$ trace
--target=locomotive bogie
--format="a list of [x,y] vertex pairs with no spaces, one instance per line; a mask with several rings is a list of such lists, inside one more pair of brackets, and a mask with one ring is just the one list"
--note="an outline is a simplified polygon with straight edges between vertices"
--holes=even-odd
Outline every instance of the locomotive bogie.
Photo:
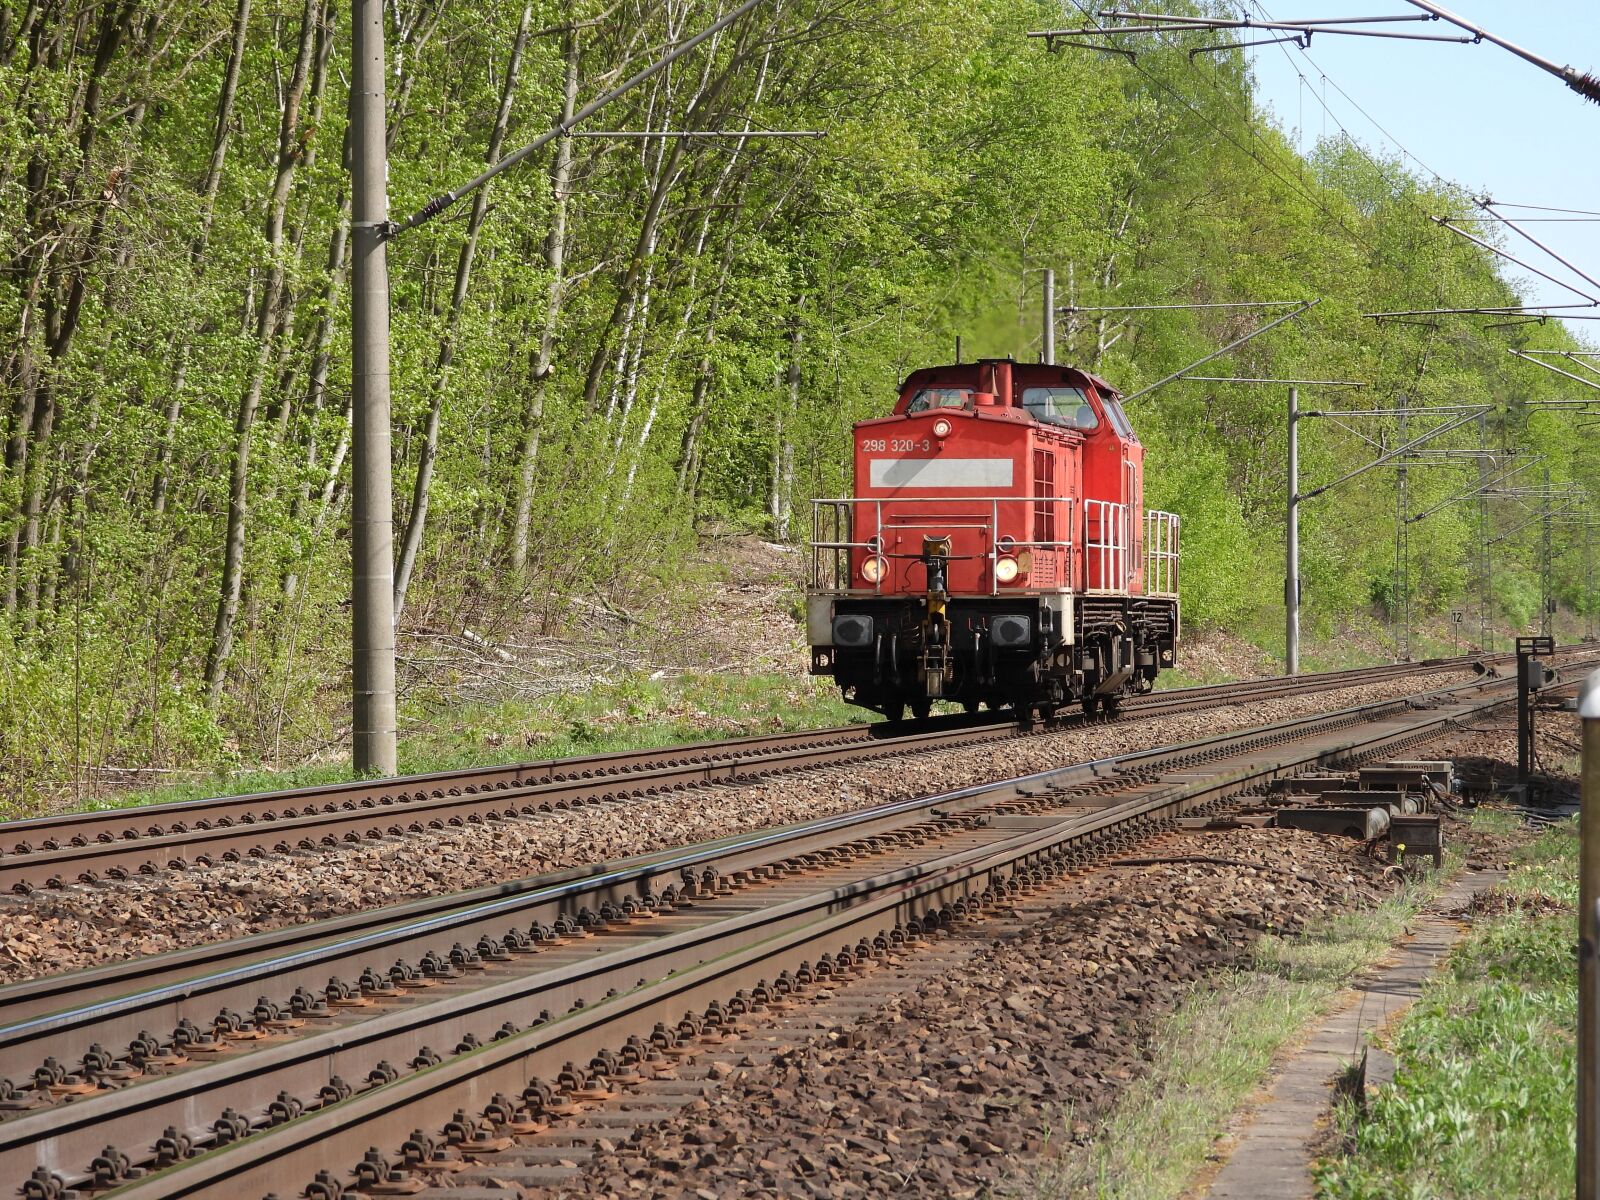
[[930,690],[925,663],[925,603],[916,598],[840,598],[812,608],[819,624],[812,638],[812,674],[832,676],[850,702],[892,716],[936,698],[974,708],[1054,709],[1108,698],[1112,709],[1124,695],[1150,692],[1159,671],[1175,661],[1177,631],[1164,605],[1155,612],[1138,611],[1131,605],[1113,622],[1102,604],[1089,628],[1070,593],[1004,599],[952,598],[948,605],[948,664],[936,690]]

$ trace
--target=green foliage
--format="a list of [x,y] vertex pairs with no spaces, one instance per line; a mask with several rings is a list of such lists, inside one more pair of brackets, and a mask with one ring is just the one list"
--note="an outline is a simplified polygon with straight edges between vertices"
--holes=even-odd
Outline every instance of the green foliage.
[[1538,612],[1542,597],[1537,575],[1525,569],[1516,568],[1501,573],[1494,581],[1495,602],[1506,620],[1512,627],[1524,627],[1536,624],[1538,620]]
[[[809,498],[846,491],[850,423],[883,412],[906,371],[949,358],[958,334],[968,356],[1037,353],[1038,268],[1055,266],[1067,301],[1083,306],[1321,297],[1320,307],[1225,359],[1226,374],[1366,379],[1373,401],[1493,403],[1490,441],[1547,454],[1555,487],[1594,487],[1600,450],[1568,417],[1527,407],[1561,389],[1504,351],[1572,346],[1558,326],[1478,331],[1370,323],[1373,309],[1518,300],[1486,255],[1429,222],[1440,211],[1473,218],[1469,202],[1339,138],[1302,160],[1256,110],[1244,58],[1155,50],[1136,64],[1048,52],[1022,35],[1051,14],[1038,0],[806,0],[764,8],[603,114],[610,129],[824,128],[826,140],[560,140],[493,184],[460,310],[452,301],[467,225],[464,204],[390,244],[397,529],[405,528],[434,400],[440,412],[430,507],[401,631],[402,651],[432,628],[559,634],[581,601],[626,602],[658,593],[708,525],[801,537]],[[25,786],[61,783],[74,761],[157,767],[302,754],[342,740],[348,653],[350,355],[343,149],[349,72],[349,8],[321,0],[260,0],[251,8],[232,113],[218,124],[233,7],[180,0],[118,27],[44,6],[38,39],[0,21],[0,209],[10,265],[0,282],[0,711],[7,733],[0,774]],[[1184,517],[1186,621],[1248,628],[1266,619],[1281,592],[1284,399],[1280,388],[1177,382],[1135,404],[1152,499]],[[404,215],[479,169],[497,113],[521,8],[403,0],[390,6],[391,209]],[[538,0],[511,102],[506,148],[526,142],[560,116],[568,23],[576,20],[580,102],[720,11],[707,0]],[[1307,503],[1302,533],[1308,628],[1328,627],[1392,600],[1395,475],[1385,469]],[[1246,331],[1254,316],[1216,309],[1064,321],[1059,353],[1134,391]],[[1457,504],[1413,527],[1411,604],[1422,615],[1446,608],[1468,588],[1477,514]],[[230,508],[245,513],[239,611],[216,702],[199,682],[213,649]],[[1503,615],[1523,623],[1539,532],[1497,510],[1496,588]],[[1371,452],[1345,427],[1311,420],[1301,444],[1306,485],[1339,477]],[[1412,512],[1461,490],[1461,470],[1412,471]],[[1557,539],[1556,593],[1583,606],[1583,548]],[[284,117],[303,30],[313,53],[298,120]],[[436,697],[414,672],[404,678],[408,730]],[[560,280],[549,253],[558,214],[566,220]],[[231,466],[248,444],[243,494],[231,495]],[[563,145],[572,175],[558,197],[551,181]],[[1395,421],[1362,428],[1393,445]],[[204,180],[220,153],[214,202]],[[1304,396],[1330,408],[1349,395]]]
[[[400,773],[413,774],[459,769],[499,762],[521,762],[685,744],[708,740],[860,723],[862,715],[822,681],[762,674],[740,675],[689,673],[664,679],[631,674],[580,693],[455,707],[436,723],[423,716],[401,749]],[[214,772],[155,787],[132,790],[92,802],[85,807],[120,807],[323,785],[352,779],[347,763],[322,762],[280,771]]]
[[1572,1121],[1576,1049],[1576,949],[1577,839],[1573,828],[1558,828],[1541,836],[1501,890],[1515,905],[1504,915],[1480,923],[1451,958],[1448,974],[1431,982],[1398,1027],[1394,1048],[1400,1067],[1394,1083],[1381,1089],[1356,1132],[1352,1156],[1326,1161],[1319,1173],[1320,1195],[1345,1200],[1385,1197],[1482,1196],[1556,1197],[1570,1194],[1574,1156]]

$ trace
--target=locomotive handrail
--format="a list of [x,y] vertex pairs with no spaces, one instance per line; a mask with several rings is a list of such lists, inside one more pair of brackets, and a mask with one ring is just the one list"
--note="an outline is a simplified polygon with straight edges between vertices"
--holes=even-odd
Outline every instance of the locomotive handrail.
[[[1123,592],[1128,590],[1132,575],[1128,529],[1129,519],[1128,506],[1116,501],[1100,499],[1084,499],[1084,523],[1086,590]],[[1097,520],[1099,537],[1095,537],[1091,531],[1091,519]]]
[[1175,597],[1179,595],[1179,545],[1180,517],[1174,513],[1157,510],[1146,510],[1146,568],[1145,593],[1150,596]]
[[[903,530],[926,528],[942,532],[959,529],[978,529],[990,531],[989,548],[982,557],[989,562],[989,596],[1001,595],[995,568],[1002,553],[1025,549],[1065,549],[1068,553],[1070,577],[1071,552],[1079,543],[1073,539],[1026,539],[1000,534],[999,513],[1001,504],[1059,505],[1064,508],[1062,527],[1072,534],[1074,496],[979,496],[911,496],[818,498],[813,500],[813,521],[811,589],[818,591],[853,592],[869,590],[853,588],[849,551],[858,550],[893,558],[918,557],[886,554],[882,549],[883,509],[885,503],[893,505],[989,505],[988,520],[970,524],[973,514],[962,514],[968,523],[955,523],[947,518],[927,527],[912,521],[889,526]],[[841,529],[850,527],[849,515],[854,505],[872,504],[877,537],[864,541],[848,540],[838,535]],[[824,515],[832,518],[833,537],[822,537]],[[872,594],[881,596],[884,580],[882,576],[869,587]],[[979,556],[956,556],[966,561]],[[823,563],[830,563],[830,570],[823,572]],[[832,577],[825,585],[824,574]]]
[[[1024,539],[998,533],[1000,505],[1062,505],[1067,532],[1078,532],[1072,510],[1076,496],[900,496],[886,497],[823,498],[814,500],[811,587],[819,591],[883,593],[883,578],[868,587],[853,587],[849,552],[857,550],[897,560],[917,558],[916,554],[891,554],[883,548],[884,505],[987,505],[990,511],[985,518],[963,513],[964,520],[943,519],[927,526],[917,521],[891,522],[889,527],[901,530],[927,528],[942,532],[965,529],[990,530],[989,546],[983,555],[956,555],[951,558],[966,561],[981,557],[989,562],[989,595],[1001,595],[993,566],[1004,552],[1030,549],[1070,551],[1084,547],[1082,591],[1127,591],[1134,573],[1133,516],[1128,506],[1112,500],[1084,499],[1081,539]],[[1154,509],[1146,510],[1143,564],[1145,571],[1144,594],[1154,597],[1177,597],[1180,588],[1179,515]],[[838,535],[852,525],[848,517],[854,506],[872,504],[876,537],[860,541]],[[825,514],[834,517],[832,537],[821,536]],[[824,570],[825,554],[834,556],[831,570]],[[1076,581],[1069,578],[1067,586],[1076,591]]]

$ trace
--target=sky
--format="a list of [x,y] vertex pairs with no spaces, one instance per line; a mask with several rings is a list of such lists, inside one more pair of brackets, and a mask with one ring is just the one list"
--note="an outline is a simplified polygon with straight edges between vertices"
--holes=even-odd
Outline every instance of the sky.
[[[1306,53],[1289,43],[1251,49],[1260,96],[1284,130],[1308,152],[1322,135],[1338,136],[1340,125],[1371,150],[1406,155],[1407,166],[1427,179],[1435,173],[1501,203],[1600,211],[1600,109],[1539,68],[1490,43],[1462,45],[1317,34]],[[1594,0],[1449,0],[1445,5],[1458,15],[1559,64],[1600,73],[1600,25]],[[1525,224],[1523,228],[1590,275],[1600,280],[1600,220]],[[1259,0],[1272,20],[1417,13],[1401,0]],[[1600,289],[1581,280],[1512,233],[1503,247],[1534,266],[1570,280],[1598,297]],[[1534,303],[1584,303],[1582,298],[1504,263],[1508,277],[1529,282]],[[1443,21],[1377,26],[1384,29],[1438,35],[1458,32]],[[1600,321],[1573,321],[1568,327],[1600,346]],[[1514,220],[1574,216],[1506,207],[1502,211]]]

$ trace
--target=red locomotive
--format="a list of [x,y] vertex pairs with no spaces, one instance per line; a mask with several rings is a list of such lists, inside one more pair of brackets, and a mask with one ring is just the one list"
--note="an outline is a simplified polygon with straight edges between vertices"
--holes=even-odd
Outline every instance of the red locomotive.
[[917,370],[903,383],[893,415],[854,426],[854,496],[815,502],[808,626],[813,675],[833,675],[848,700],[899,721],[908,707],[920,718],[940,699],[1047,715],[1072,702],[1114,715],[1125,695],[1149,691],[1160,669],[1174,665],[1179,636],[1178,517],[1144,508],[1142,448],[1111,385],[1081,370],[1054,365],[985,360]]

